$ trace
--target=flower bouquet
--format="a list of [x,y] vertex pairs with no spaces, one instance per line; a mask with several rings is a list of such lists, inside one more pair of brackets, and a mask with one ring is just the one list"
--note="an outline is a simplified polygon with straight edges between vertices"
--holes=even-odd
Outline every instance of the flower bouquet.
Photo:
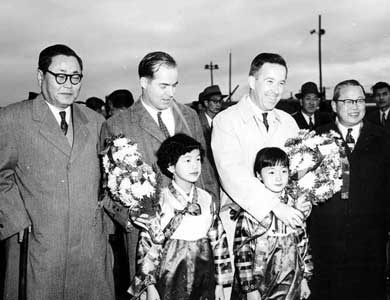
[[294,199],[298,199],[302,195],[314,205],[324,202],[341,189],[342,181],[342,168],[340,155],[341,139],[340,135],[334,131],[318,135],[314,131],[304,130],[300,130],[297,137],[291,138],[285,143],[286,151],[290,160],[290,165],[291,179],[287,187],[288,192]]
[[145,163],[137,149],[137,144],[120,134],[106,140],[107,147],[103,152],[103,166],[105,174],[105,184],[112,199],[128,209],[129,215],[129,222],[131,220],[137,224],[137,219],[142,219],[142,225],[147,224],[147,228],[154,242],[161,243],[164,237],[160,224],[159,189],[160,176],[156,176],[160,173],[154,171],[152,167]]

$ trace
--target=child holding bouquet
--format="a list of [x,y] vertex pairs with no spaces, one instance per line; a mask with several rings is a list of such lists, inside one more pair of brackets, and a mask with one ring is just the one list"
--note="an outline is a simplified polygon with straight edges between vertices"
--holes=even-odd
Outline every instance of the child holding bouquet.
[[[232,299],[246,299],[250,300],[279,299],[292,300],[309,298],[310,292],[307,281],[311,275],[312,267],[311,258],[308,252],[308,239],[305,228],[291,228],[279,220],[272,212],[260,222],[255,219],[245,211],[241,211],[238,217],[235,234],[234,247],[236,273]],[[285,188],[289,179],[289,159],[286,153],[277,147],[264,148],[257,153],[254,166],[254,172],[257,178],[270,190],[279,196],[282,202],[300,209],[306,218],[310,214],[311,204],[302,197],[295,201],[286,193]]]
[[161,171],[173,179],[168,187],[162,189],[160,193],[161,223],[166,240],[161,244],[154,243],[147,229],[141,231],[137,257],[137,273],[128,292],[137,297],[142,295],[145,290],[147,300],[192,299],[224,300],[223,286],[232,283],[232,274],[226,236],[220,220],[216,213],[215,203],[209,193],[195,186],[201,172],[201,164],[204,154],[200,144],[192,138],[184,134],[177,134],[164,141],[157,153],[157,162]]

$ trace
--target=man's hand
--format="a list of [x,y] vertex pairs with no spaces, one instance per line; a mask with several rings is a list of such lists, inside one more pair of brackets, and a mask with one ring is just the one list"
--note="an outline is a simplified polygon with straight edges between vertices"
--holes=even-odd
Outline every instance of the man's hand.
[[134,224],[146,230],[148,230],[149,227],[151,223],[151,217],[146,214],[142,214],[133,219],[132,220]]
[[156,288],[155,285],[152,284],[147,287],[147,300],[160,300],[160,297]]
[[[18,233],[18,242],[21,243],[22,243],[24,236],[24,229],[22,230]],[[27,228],[29,233],[31,233],[31,225]]]
[[310,296],[311,292],[309,287],[308,284],[307,280],[304,278],[301,283],[301,293],[300,298],[302,299],[306,299]]
[[302,195],[297,199],[295,207],[303,213],[306,218],[310,215],[312,208],[312,204],[310,201],[306,200],[306,195]]
[[280,202],[274,207],[273,211],[276,217],[280,219],[284,224],[291,227],[295,229],[295,228],[302,227],[303,225],[304,216],[302,212],[298,210]]
[[216,285],[215,292],[215,300],[225,300],[224,292],[223,287],[222,285]]
[[247,300],[261,300],[261,298],[260,294],[258,290],[257,290],[247,293]]

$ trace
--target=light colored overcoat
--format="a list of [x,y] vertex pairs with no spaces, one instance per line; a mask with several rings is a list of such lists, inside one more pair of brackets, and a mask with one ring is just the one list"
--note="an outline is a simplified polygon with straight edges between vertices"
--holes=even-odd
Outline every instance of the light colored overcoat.
[[99,156],[99,136],[101,125],[104,120],[98,114],[87,108],[77,104],[73,104],[73,116],[74,142],[72,148],[63,133],[48,106],[41,95],[35,99],[16,103],[0,110],[0,239],[6,239],[8,254],[8,271],[6,275],[5,295],[4,299],[16,299],[17,282],[14,267],[16,263],[18,247],[15,234],[29,225],[33,225],[29,241],[27,275],[27,299],[73,299],[114,299],[114,293],[112,269],[112,256],[105,224],[103,210],[98,204],[100,175]]

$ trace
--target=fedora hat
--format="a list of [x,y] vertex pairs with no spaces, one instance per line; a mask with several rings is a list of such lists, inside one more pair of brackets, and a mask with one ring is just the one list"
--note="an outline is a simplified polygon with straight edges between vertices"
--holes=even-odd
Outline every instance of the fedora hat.
[[203,95],[203,100],[209,100],[211,96],[217,95],[221,97],[221,100],[226,97],[228,96],[222,94],[218,85],[211,85],[213,86],[206,87],[202,93]]
[[307,94],[312,93],[318,95],[316,96],[320,96],[320,92],[318,90],[317,85],[313,82],[307,82],[303,84],[301,88],[301,92],[296,94],[295,93],[296,98],[301,99]]

